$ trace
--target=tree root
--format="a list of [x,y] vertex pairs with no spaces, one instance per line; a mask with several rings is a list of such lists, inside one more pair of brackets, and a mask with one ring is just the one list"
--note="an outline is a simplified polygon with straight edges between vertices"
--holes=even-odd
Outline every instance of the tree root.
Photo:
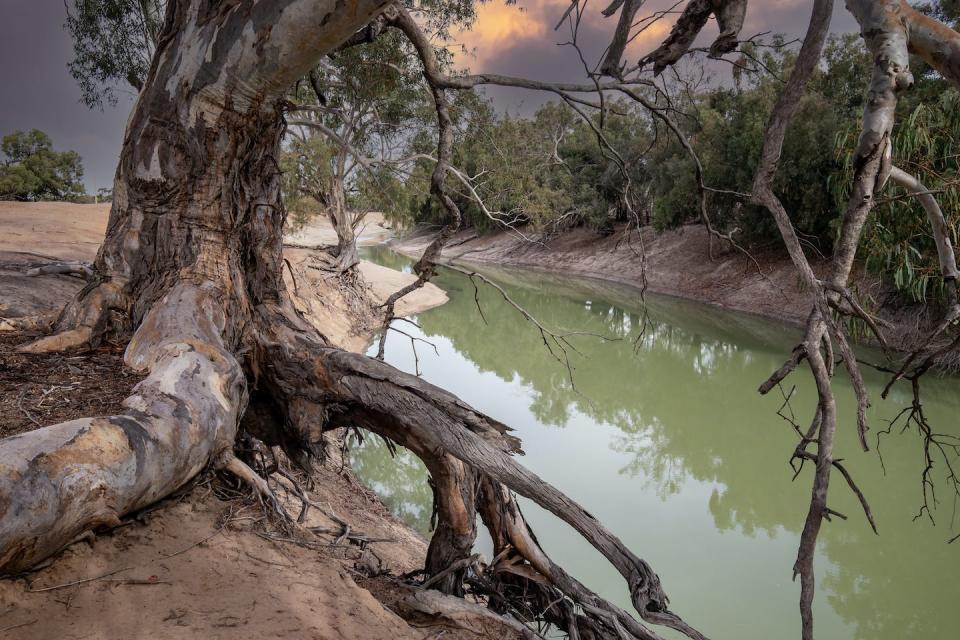
[[394,605],[403,617],[427,616],[432,622],[438,619],[449,621],[452,626],[471,631],[483,637],[489,637],[491,625],[494,629],[505,627],[526,640],[543,640],[543,637],[509,615],[500,615],[483,606],[469,602],[463,599],[446,595],[436,591],[420,590],[411,592],[396,601]]
[[293,524],[295,521],[285,508],[279,499],[270,487],[267,481],[241,460],[230,453],[221,467],[230,472],[243,482],[251,487],[271,514],[276,517],[284,524]]
[[124,402],[127,411],[119,415],[74,420],[14,436],[0,442],[0,574],[12,574],[26,570],[61,549],[87,530],[119,524],[119,517],[146,507],[175,491],[202,470],[209,461],[233,446],[238,418],[246,403],[246,380],[237,360],[224,348],[219,334],[226,320],[222,310],[208,290],[188,285],[176,286],[147,317],[129,345],[124,359],[129,367],[150,373]]
[[[509,561],[499,563],[505,572],[542,585],[554,595],[578,604],[591,625],[615,636],[621,630],[630,637],[654,640],[659,637],[627,613],[586,588],[550,560],[536,542],[510,490],[531,499],[573,527],[617,568],[627,581],[634,606],[646,622],[667,626],[697,640],[705,637],[669,610],[657,573],[580,506],[513,460],[511,454],[520,452],[519,443],[506,426],[472,409],[455,396],[372,358],[333,349],[314,337],[304,323],[279,306],[258,308],[259,350],[270,366],[264,373],[271,386],[289,397],[304,398],[326,408],[326,430],[349,426],[365,428],[409,449],[424,461],[433,476],[437,529],[428,551],[427,573],[432,576],[444,573],[433,586],[442,591],[463,594],[462,582],[473,563],[456,561],[469,558],[475,535],[475,517],[478,512],[493,536],[497,553],[509,547],[516,551]],[[566,616],[557,622],[566,627]]]
[[31,277],[43,275],[54,275],[59,274],[76,276],[86,280],[91,280],[94,276],[94,272],[91,264],[86,262],[78,261],[64,261],[62,262],[54,262],[34,267],[25,271],[25,275]]
[[[524,610],[588,637],[603,635],[656,640],[660,636],[571,577],[545,555],[524,519],[511,491],[519,492],[568,523],[607,558],[626,579],[633,604],[645,621],[670,627],[698,640],[704,637],[667,609],[667,599],[656,573],[583,508],[513,460],[521,445],[504,425],[472,409],[455,396],[377,360],[333,348],[286,301],[258,306],[247,324],[248,365],[274,404],[270,419],[294,434],[265,445],[294,449],[321,438],[323,431],[349,425],[369,430],[410,449],[424,461],[432,475],[437,523],[425,566],[433,589],[462,596],[467,584],[481,585],[500,610]],[[187,482],[211,461],[252,487],[290,533],[314,535],[289,516],[265,479],[233,454],[239,419],[247,404],[246,376],[221,337],[230,325],[214,288],[180,283],[151,310],[126,349],[127,366],[150,373],[125,402],[126,414],[74,421],[34,431],[0,442],[0,459],[19,461],[0,472],[0,571],[9,573],[24,569],[51,555],[84,531],[117,522],[119,517],[161,499]],[[479,570],[471,557],[478,513],[492,534],[498,556],[492,573]],[[342,521],[338,539],[349,540],[351,531]],[[321,423],[306,429],[305,420]]]
[[61,352],[90,345],[93,332],[91,327],[79,327],[81,328],[67,330],[44,337],[19,347],[17,350],[22,353],[29,353],[36,354]]
[[0,317],[0,332],[19,332],[24,331],[28,332],[41,331],[41,332],[48,331],[57,319],[59,313],[48,313],[46,314],[9,318]]
[[113,309],[125,309],[124,296],[121,286],[111,280],[90,284],[66,307],[53,324],[54,333],[19,347],[18,351],[25,353],[53,353],[88,346],[96,346],[106,332]]

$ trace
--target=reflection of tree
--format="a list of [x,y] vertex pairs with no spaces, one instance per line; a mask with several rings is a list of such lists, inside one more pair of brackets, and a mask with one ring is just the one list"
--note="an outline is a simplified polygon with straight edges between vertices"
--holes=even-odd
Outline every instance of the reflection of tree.
[[[809,490],[805,483],[792,483],[787,460],[796,438],[775,413],[782,399],[759,397],[755,386],[780,364],[795,333],[766,323],[759,327],[766,335],[743,329],[750,319],[681,303],[651,301],[653,321],[635,355],[633,340],[641,328],[641,317],[629,301],[605,302],[592,293],[549,282],[549,278],[497,278],[513,299],[551,328],[590,332],[624,338],[610,343],[584,336],[572,339],[583,356],[572,355],[577,391],[571,389],[564,366],[549,357],[536,331],[490,289],[480,288],[480,299],[487,325],[476,309],[473,285],[461,275],[444,271],[435,281],[449,293],[451,302],[418,318],[426,334],[443,336],[480,369],[523,385],[531,396],[531,411],[541,423],[564,427],[575,413],[619,429],[611,447],[631,457],[622,472],[643,477],[664,498],[676,493],[689,478],[717,485],[707,504],[718,530],[775,536],[799,531]],[[860,454],[850,420],[856,413],[852,395],[839,378],[840,422],[837,447],[867,494],[880,525],[881,537],[872,535],[853,496],[839,478],[831,486],[831,507],[851,517],[827,525],[819,547],[835,566],[822,580],[831,605],[844,619],[857,626],[857,638],[873,640],[912,637],[953,638],[960,623],[954,581],[960,566],[960,551],[944,544],[948,531],[910,520],[918,505],[920,461],[916,442],[907,436],[884,441],[885,478],[874,454]],[[930,381],[925,408],[933,424],[952,429],[959,407],[954,381]],[[880,377],[865,374],[876,404],[870,421],[878,430],[907,398],[879,401]],[[800,384],[793,406],[806,407],[814,389]],[[810,416],[796,416],[800,424]]]
[[358,445],[355,438],[351,438],[350,463],[357,474],[377,493],[388,508],[419,532],[425,534],[429,533],[432,508],[432,493],[427,483],[427,472],[421,461],[407,449],[397,447],[396,456],[392,458],[388,449],[379,438],[371,435],[364,438],[363,443]]
[[[458,274],[444,272],[434,281],[448,291],[450,299],[442,312],[423,314],[420,319],[425,334],[444,336],[483,371],[492,372],[505,381],[517,379],[533,392],[532,411],[542,423],[560,426],[566,425],[573,410],[629,431],[643,421],[641,416],[657,414],[643,410],[644,397],[637,397],[637,385],[654,383],[666,389],[691,376],[712,376],[725,369],[725,362],[742,350],[732,341],[705,340],[670,323],[654,321],[647,328],[642,344],[643,357],[636,357],[634,341],[643,324],[639,311],[627,311],[627,307],[595,299],[586,301],[576,293],[552,286],[550,295],[542,295],[537,281],[533,286],[507,285],[511,298],[551,329],[591,333],[616,338],[605,342],[593,336],[576,336],[569,339],[585,357],[572,352],[574,390],[564,365],[550,359],[535,328],[529,324],[494,291],[480,284],[479,300],[484,312],[482,317],[476,310],[473,285]],[[692,340],[696,343],[696,357],[663,357],[669,354],[688,354]],[[651,366],[648,352],[656,352],[657,369]]]

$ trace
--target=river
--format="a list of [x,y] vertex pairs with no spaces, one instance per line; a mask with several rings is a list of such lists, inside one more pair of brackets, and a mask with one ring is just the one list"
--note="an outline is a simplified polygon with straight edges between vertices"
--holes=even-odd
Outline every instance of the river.
[[[515,428],[526,452],[521,462],[592,512],[659,573],[674,610],[713,639],[768,640],[799,637],[798,584],[791,581],[791,571],[809,499],[812,469],[808,464],[795,481],[787,460],[798,439],[792,427],[777,414],[785,399],[778,390],[763,398],[755,388],[786,359],[801,330],[749,316],[659,296],[647,296],[648,323],[636,290],[605,283],[518,272],[489,272],[514,300],[550,328],[597,334],[572,337],[572,383],[566,367],[547,351],[536,329],[489,287],[479,284],[479,314],[473,284],[462,274],[443,269],[433,282],[448,292],[451,301],[416,318],[421,330],[404,323],[402,330],[434,344],[416,343],[416,360],[408,337],[391,332],[385,349],[388,362],[457,394],[476,408]],[[882,436],[880,456],[860,451],[855,431],[855,403],[847,377],[840,372],[836,381],[840,421],[836,449],[869,499],[881,533],[874,536],[857,502],[838,473],[833,476],[829,505],[849,518],[824,524],[816,557],[817,589],[814,614],[818,640],[952,640],[960,637],[960,543],[946,544],[960,529],[960,519],[953,525],[955,501],[937,461],[935,527],[926,516],[914,519],[921,507],[922,447],[916,430]],[[398,515],[423,532],[428,530],[431,499],[424,468],[407,451],[391,462],[386,450],[371,438],[351,453],[356,470]],[[603,595],[630,610],[625,584],[613,568],[571,529],[528,501],[521,504],[544,549],[572,574]],[[925,380],[925,410],[932,426],[956,434],[960,405],[955,378]],[[908,386],[897,387],[885,401],[878,396],[885,380],[870,369],[863,372],[872,398],[870,442],[909,401]],[[789,379],[784,392],[796,385],[790,404],[798,423],[808,425],[816,394],[807,371],[802,368]],[[369,248],[364,257],[393,268],[409,270],[412,261],[384,248]]]

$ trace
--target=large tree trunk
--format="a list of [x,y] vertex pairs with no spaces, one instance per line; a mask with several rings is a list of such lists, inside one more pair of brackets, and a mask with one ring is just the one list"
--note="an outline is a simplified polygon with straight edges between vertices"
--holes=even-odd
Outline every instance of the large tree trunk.
[[[209,464],[228,469],[263,491],[266,483],[233,456],[232,447],[248,397],[270,404],[277,419],[273,429],[256,435],[306,467],[320,430],[346,425],[368,428],[409,447],[427,462],[437,494],[438,532],[430,546],[427,568],[434,575],[467,557],[473,544],[481,483],[483,516],[515,550],[509,566],[569,613],[566,624],[640,639],[659,637],[631,617],[575,583],[542,553],[518,511],[509,490],[520,492],[567,522],[609,559],[626,580],[635,607],[644,619],[702,637],[670,612],[657,574],[581,507],[516,463],[510,455],[520,449],[506,427],[466,406],[456,397],[373,359],[337,350],[295,311],[281,278],[283,214],[276,158],[283,128],[282,97],[295,79],[377,14],[384,0],[241,0],[213,3],[208,0],[171,0],[153,65],[129,121],[118,168],[107,235],[95,264],[95,278],[61,314],[53,334],[25,348],[37,352],[96,342],[109,332],[135,330],[125,356],[127,365],[150,374],[135,389],[122,415],[72,421],[0,441],[0,574],[27,569],[94,527],[105,525],[172,492]],[[448,592],[460,592],[464,570],[450,571],[436,585]]]
[[[165,496],[212,462],[224,464],[230,458],[238,421],[246,406],[248,377],[255,384],[262,363],[256,350],[256,309],[264,305],[280,306],[294,314],[282,282],[281,230],[284,219],[276,158],[283,129],[282,98],[291,83],[322,55],[350,36],[380,10],[384,0],[358,0],[347,11],[335,0],[280,0],[226,3],[182,0],[169,2],[164,33],[146,82],[129,119],[114,186],[114,198],[107,233],[95,264],[96,277],[60,315],[53,335],[27,346],[26,351],[44,351],[97,342],[106,332],[136,329],[125,358],[128,366],[151,373],[128,400],[126,415],[69,422],[4,440],[0,450],[0,572],[23,570],[71,541],[81,533]],[[290,420],[282,441],[292,453],[310,449],[302,420]]]
[[342,273],[350,271],[359,263],[353,213],[348,210],[343,179],[341,175],[335,175],[331,182],[331,196],[328,209],[328,216],[337,236],[337,270]]

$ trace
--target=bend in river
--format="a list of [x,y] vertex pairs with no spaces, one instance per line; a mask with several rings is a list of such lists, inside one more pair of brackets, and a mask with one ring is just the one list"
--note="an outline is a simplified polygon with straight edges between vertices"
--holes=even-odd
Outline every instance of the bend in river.
[[[791,397],[786,407],[781,392],[759,397],[755,388],[786,359],[801,331],[753,317],[662,297],[647,296],[648,319],[635,289],[540,274],[485,271],[507,290],[513,299],[551,329],[592,334],[571,336],[572,383],[561,354],[548,353],[537,331],[494,290],[447,269],[432,281],[449,293],[449,303],[418,315],[421,330],[406,325],[402,330],[431,343],[416,342],[416,360],[408,336],[389,335],[386,360],[459,395],[474,406],[516,429],[527,453],[522,463],[581,503],[658,571],[675,610],[714,639],[766,640],[799,636],[798,585],[791,581],[791,570],[809,498],[811,466],[795,479],[787,461],[797,441],[796,432],[778,412],[808,425],[816,394],[805,368],[790,378],[782,391]],[[960,525],[952,526],[955,502],[940,464],[935,467],[936,525],[916,516],[922,504],[921,473],[925,464],[917,432],[895,429],[880,438],[882,457],[860,451],[855,431],[855,402],[846,376],[837,376],[840,423],[836,456],[845,459],[876,514],[880,535],[873,534],[856,500],[838,474],[831,485],[830,506],[849,518],[826,523],[818,546],[815,612],[818,637],[840,640],[948,640],[960,636],[960,544],[946,545]],[[391,463],[386,449],[370,439],[351,453],[356,471],[411,525],[424,531],[429,527],[431,496],[421,464],[406,451]],[[630,609],[621,577],[572,530],[528,501],[521,503],[544,548],[570,572],[603,595]],[[960,407],[955,378],[925,380],[925,409],[932,426],[954,434]],[[908,387],[896,388],[887,401],[878,396],[885,379],[871,370],[864,371],[874,405],[870,413],[870,445],[909,401]],[[385,248],[370,248],[364,257],[393,268],[408,269],[412,261]]]

